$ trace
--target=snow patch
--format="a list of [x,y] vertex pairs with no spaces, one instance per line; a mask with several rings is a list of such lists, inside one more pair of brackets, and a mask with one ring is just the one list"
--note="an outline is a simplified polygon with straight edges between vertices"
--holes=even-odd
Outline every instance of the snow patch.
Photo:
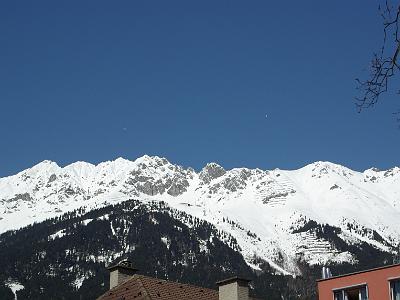
[[5,285],[11,289],[14,295],[14,299],[17,300],[17,291],[24,289],[24,286],[20,283],[17,281],[10,279],[5,282]]

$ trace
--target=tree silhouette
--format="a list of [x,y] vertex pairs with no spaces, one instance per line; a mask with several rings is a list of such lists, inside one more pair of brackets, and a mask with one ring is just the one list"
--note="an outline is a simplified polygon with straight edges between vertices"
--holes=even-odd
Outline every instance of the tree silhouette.
[[[379,7],[379,11],[383,21],[383,39],[382,46],[379,52],[374,53],[370,67],[370,75],[366,80],[356,79],[358,84],[357,88],[360,92],[360,96],[356,97],[356,105],[359,112],[366,108],[371,107],[378,103],[382,94],[388,91],[389,85],[394,77],[400,69],[399,62],[398,63],[400,48],[400,37],[399,28],[400,4],[393,5],[386,1],[384,5]],[[400,121],[400,110],[393,113],[397,116],[397,120]]]

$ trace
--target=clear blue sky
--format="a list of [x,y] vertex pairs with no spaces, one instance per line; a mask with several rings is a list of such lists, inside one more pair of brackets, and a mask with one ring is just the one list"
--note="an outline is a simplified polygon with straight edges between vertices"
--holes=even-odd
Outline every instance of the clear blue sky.
[[357,94],[354,78],[365,75],[372,53],[381,46],[382,30],[377,1],[173,1],[6,1],[0,3],[0,176],[11,175],[44,159],[53,160],[63,165],[79,160],[96,163],[121,156],[130,159],[146,154],[164,156],[173,162],[199,169],[207,162],[215,161],[228,168],[239,166],[293,169],[317,160],[330,160],[359,170],[374,166],[384,169],[400,164],[400,131],[391,113],[400,107],[400,97],[389,93],[378,106],[361,114],[356,114],[353,99]]

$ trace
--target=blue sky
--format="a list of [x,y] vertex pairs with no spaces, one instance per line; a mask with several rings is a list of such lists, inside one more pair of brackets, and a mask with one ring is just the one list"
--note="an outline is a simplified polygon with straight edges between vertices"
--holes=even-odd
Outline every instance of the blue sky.
[[364,76],[373,51],[379,48],[382,36],[381,21],[377,10],[379,2],[371,1],[118,1],[6,1],[0,2],[0,176],[10,175],[47,158],[63,165],[79,160],[96,163],[121,157],[133,159],[144,154],[164,156],[173,162],[199,169],[207,162],[215,161],[228,168],[239,166],[294,169],[317,160],[329,160],[359,170],[374,166],[385,169],[399,164],[400,131],[392,114],[400,105],[400,98],[393,92],[386,95],[378,106],[361,114],[356,113],[353,100],[357,94],[355,78]]

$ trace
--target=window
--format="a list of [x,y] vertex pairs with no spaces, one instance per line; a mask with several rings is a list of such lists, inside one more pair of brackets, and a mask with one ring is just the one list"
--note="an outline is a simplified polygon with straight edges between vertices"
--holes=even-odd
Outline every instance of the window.
[[[337,300],[368,300],[368,295],[367,286],[361,286],[357,287],[339,290],[334,292],[334,299]],[[395,298],[395,300],[400,300],[400,297],[399,299]]]
[[394,300],[400,300],[400,280],[395,280],[397,281],[392,281],[390,282],[391,290],[391,299]]
[[334,299],[337,300],[344,300],[344,291],[338,291],[334,292]]

